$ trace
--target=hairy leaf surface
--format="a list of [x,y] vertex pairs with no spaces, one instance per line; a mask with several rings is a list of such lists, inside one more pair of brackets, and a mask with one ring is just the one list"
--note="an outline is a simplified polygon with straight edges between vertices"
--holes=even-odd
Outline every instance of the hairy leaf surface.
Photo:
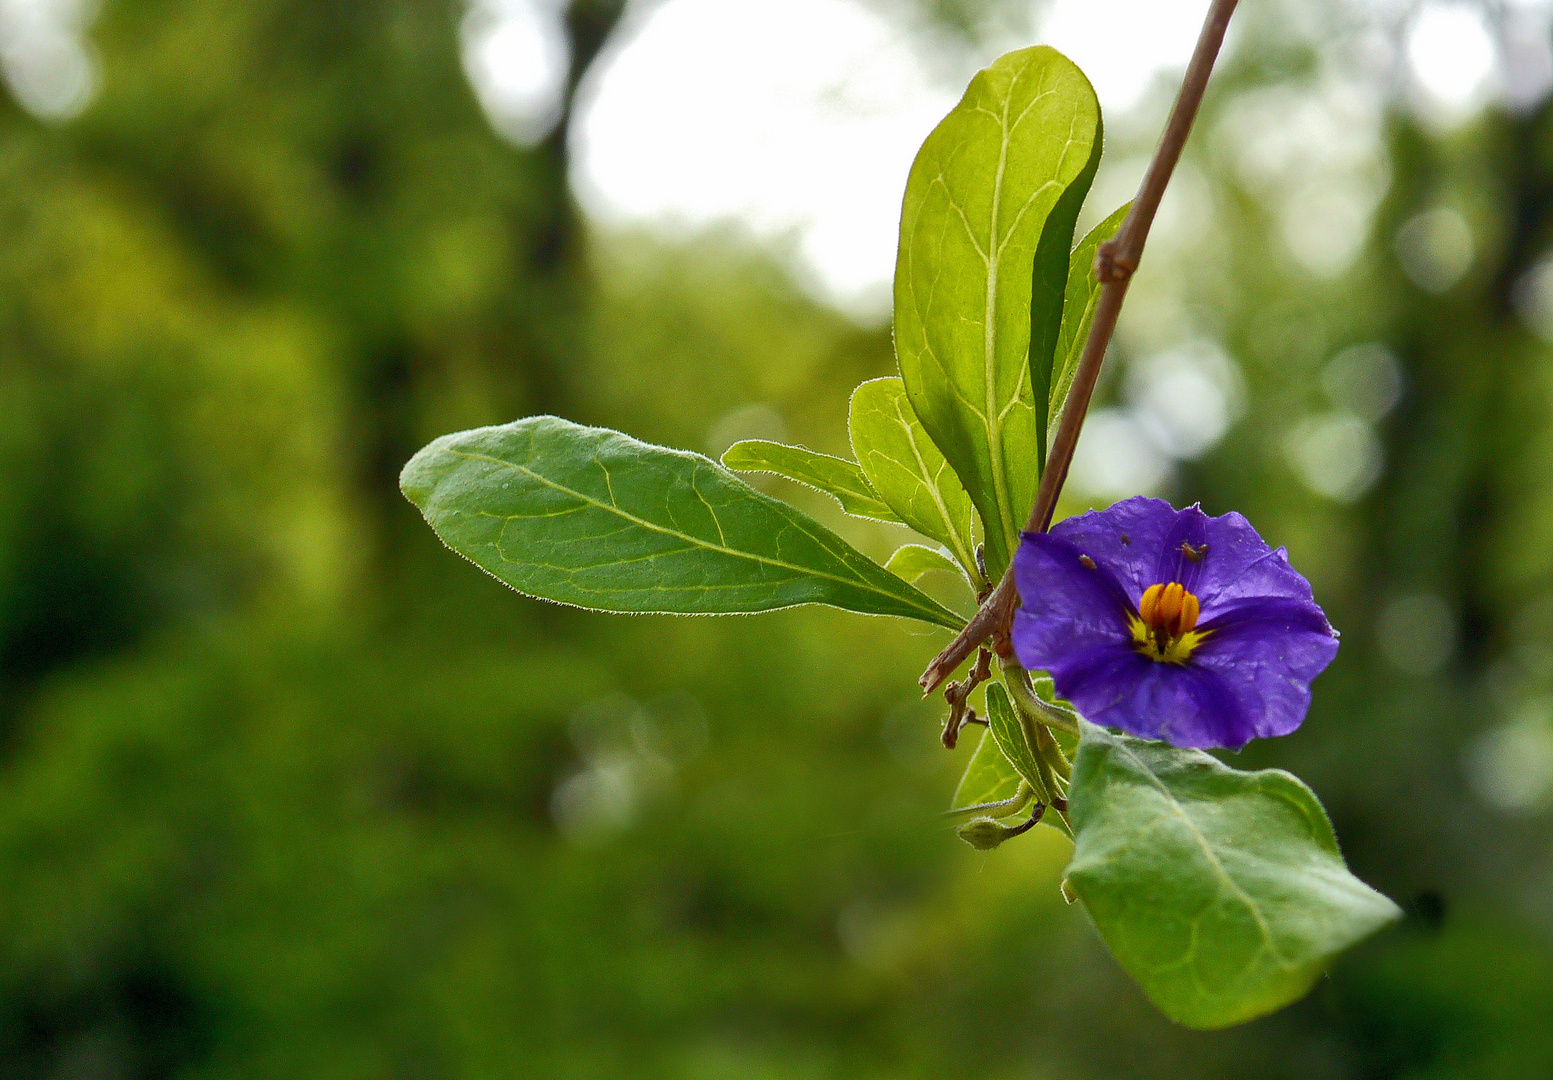
[[764,440],[746,440],[733,444],[721,457],[724,467],[741,472],[764,472],[781,476],[833,496],[847,513],[861,517],[896,523],[902,522],[877,495],[857,463],[801,447]]
[[1191,1027],[1220,1028],[1264,1015],[1303,996],[1333,956],[1399,916],[1397,906],[1348,872],[1326,813],[1311,791],[1293,775],[1277,770],[1236,772],[1204,752],[1118,735],[1085,723],[1069,796],[1075,848],[1066,877],[1119,962],[1167,1016]]
[[922,426],[906,396],[901,379],[891,377],[868,381],[855,388],[848,413],[852,449],[868,482],[898,518],[923,535],[944,544],[970,573],[975,573],[974,544],[972,538],[972,504],[958,477]]
[[443,436],[420,451],[403,469],[400,486],[447,545],[523,594],[597,610],[642,613],[739,613],[818,603],[870,614],[898,615],[957,629],[964,620],[860,553],[803,513],[756,490],[704,456],[647,444],[619,433],[544,416]]
[[[963,99],[927,138],[910,171],[904,200],[895,284],[895,343],[902,374],[912,407],[967,489],[985,524],[989,572],[996,579],[1007,564],[1035,497],[1041,464],[1040,437],[1048,406],[1047,385],[1060,328],[1074,222],[1098,163],[1101,144],[1101,113],[1092,88],[1079,69],[1055,50],[1042,46],[1009,53],[974,77]],[[1045,372],[1038,392],[1032,382],[1032,371]]]

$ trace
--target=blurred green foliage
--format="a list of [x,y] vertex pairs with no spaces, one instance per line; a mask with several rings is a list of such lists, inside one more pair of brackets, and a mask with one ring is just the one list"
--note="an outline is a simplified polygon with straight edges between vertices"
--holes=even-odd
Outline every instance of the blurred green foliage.
[[[393,484],[402,461],[434,434],[545,410],[714,453],[778,414],[794,439],[844,453],[846,391],[892,369],[889,339],[815,306],[769,261],[721,235],[670,248],[647,236],[588,234],[565,188],[565,129],[530,151],[503,145],[480,114],[457,63],[456,8],[445,1],[146,0],[107,4],[94,30],[105,82],[89,111],[57,128],[0,104],[0,927],[0,1077],[1275,1077],[1542,1078],[1553,1073],[1553,855],[1544,803],[1496,810],[1465,779],[1485,736],[1510,721],[1546,727],[1553,669],[1553,354],[1517,317],[1516,292],[1552,237],[1553,110],[1497,111],[1445,133],[1394,111],[1385,120],[1388,191],[1355,262],[1333,278],[1303,270],[1239,160],[1247,104],[1315,91],[1317,48],[1250,7],[1182,180],[1209,193],[1211,212],[1191,243],[1156,240],[1118,349],[1125,366],[1171,335],[1210,335],[1239,363],[1246,413],[1210,454],[1181,465],[1166,494],[1246,513],[1311,576],[1345,642],[1303,730],[1239,758],[1294,769],[1327,801],[1355,872],[1408,907],[1406,924],[1357,950],[1301,1005],[1242,1029],[1205,1036],[1171,1027],[1141,999],[1056,887],[1068,842],[1042,828],[987,857],[968,850],[938,817],[966,755],[936,748],[937,706],[916,701],[913,678],[940,636],[818,609],[727,621],[596,617],[521,600],[439,547]],[[1388,468],[1356,502],[1333,501],[1302,487],[1284,450],[1292,421],[1330,409],[1322,377],[1344,346],[1374,340],[1392,349],[1406,378],[1400,406],[1376,422]],[[1391,240],[1418,212],[1445,204],[1469,221],[1476,253],[1465,275],[1436,296],[1408,280]],[[1396,644],[1414,614],[1447,611],[1459,646],[1432,666]],[[568,22],[580,71],[605,39],[619,5],[576,2]],[[841,517],[821,495],[780,490],[881,557],[899,530]],[[1114,154],[1147,150],[1155,128],[1110,127]]]

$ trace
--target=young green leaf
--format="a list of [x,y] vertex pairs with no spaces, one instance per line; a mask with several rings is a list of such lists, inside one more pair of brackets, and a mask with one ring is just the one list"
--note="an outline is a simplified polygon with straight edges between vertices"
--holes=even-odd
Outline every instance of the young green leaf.
[[1164,1013],[1184,1025],[1202,1029],[1225,1027],[1269,1013],[1303,996],[1333,956],[1399,916],[1398,907],[1348,872],[1326,813],[1311,791],[1295,777],[1281,771],[1236,772],[1205,753],[1119,735],[1085,723],[1069,796],[1075,848],[1066,876],[1116,958]]
[[722,455],[721,462],[726,468],[741,472],[764,472],[781,476],[833,496],[847,513],[860,517],[901,524],[901,519],[879,498],[856,463],[804,448],[763,440],[745,440],[734,444]]
[[964,572],[957,563],[939,550],[920,545],[908,544],[897,549],[886,562],[885,568],[908,582],[914,583],[925,574],[936,571],[952,573],[963,581],[967,580]]
[[1100,244],[1113,238],[1132,206],[1129,201],[1089,231],[1071,253],[1059,336],[1052,363],[1048,415],[1050,424],[1055,425],[1070,390],[1078,362],[1086,343],[1100,291],[1100,283],[1094,276],[1094,261]]
[[[1041,457],[1040,430],[1048,397],[1043,386],[1037,410],[1031,364],[1049,373],[1059,330],[1074,222],[1099,160],[1102,118],[1092,87],[1076,66],[1048,46],[1008,53],[973,79],[963,99],[927,138],[909,173],[903,208],[895,287],[895,342],[903,379],[912,407],[969,492],[986,526],[987,564],[994,579],[1005,569],[1037,490]],[[1040,291],[1032,305],[1032,280]],[[1032,345],[1032,318],[1038,332]]]
[[984,729],[981,738],[953,797],[951,809],[961,809],[1010,799],[1018,792],[1022,779],[999,748],[996,740],[989,729]]
[[947,546],[968,573],[975,573],[974,544],[972,538],[972,504],[957,475],[922,426],[908,400],[901,379],[891,377],[863,382],[853,393],[848,416],[852,449],[868,482],[896,515],[918,532]]
[[989,730],[1004,755],[1020,775],[1030,782],[1040,796],[1046,787],[1024,728],[1003,685],[994,682],[987,685],[986,696]]
[[584,427],[555,417],[541,416],[445,436],[424,447],[402,470],[400,486],[446,544],[519,592],[557,602],[612,612],[709,614],[765,611],[805,603],[819,603],[863,613],[903,616],[957,629],[964,620],[870,560],[800,511],[757,491],[704,456],[650,445],[606,429]]

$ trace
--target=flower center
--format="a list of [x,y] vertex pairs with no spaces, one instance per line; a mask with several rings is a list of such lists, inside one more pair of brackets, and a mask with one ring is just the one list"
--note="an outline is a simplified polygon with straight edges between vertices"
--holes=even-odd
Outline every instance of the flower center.
[[1200,613],[1199,600],[1179,582],[1151,585],[1140,598],[1137,616],[1129,613],[1129,622],[1135,648],[1144,656],[1157,662],[1184,664],[1207,633],[1194,630]]

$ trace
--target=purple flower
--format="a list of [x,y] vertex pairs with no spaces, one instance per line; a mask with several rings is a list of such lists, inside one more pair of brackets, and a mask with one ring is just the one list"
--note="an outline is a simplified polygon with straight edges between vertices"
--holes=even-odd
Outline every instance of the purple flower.
[[1047,534],[1025,534],[1014,560],[1020,603],[1012,628],[1013,649],[1024,668],[1049,670],[1058,691],[1092,722],[1181,747],[1241,747],[1252,738],[1289,734],[1303,721],[1310,701],[1309,683],[1333,658],[1339,645],[1305,578],[1291,568],[1284,549],[1271,550],[1241,514],[1210,518],[1195,506],[1177,512],[1163,500],[1137,497],[1060,522]]

